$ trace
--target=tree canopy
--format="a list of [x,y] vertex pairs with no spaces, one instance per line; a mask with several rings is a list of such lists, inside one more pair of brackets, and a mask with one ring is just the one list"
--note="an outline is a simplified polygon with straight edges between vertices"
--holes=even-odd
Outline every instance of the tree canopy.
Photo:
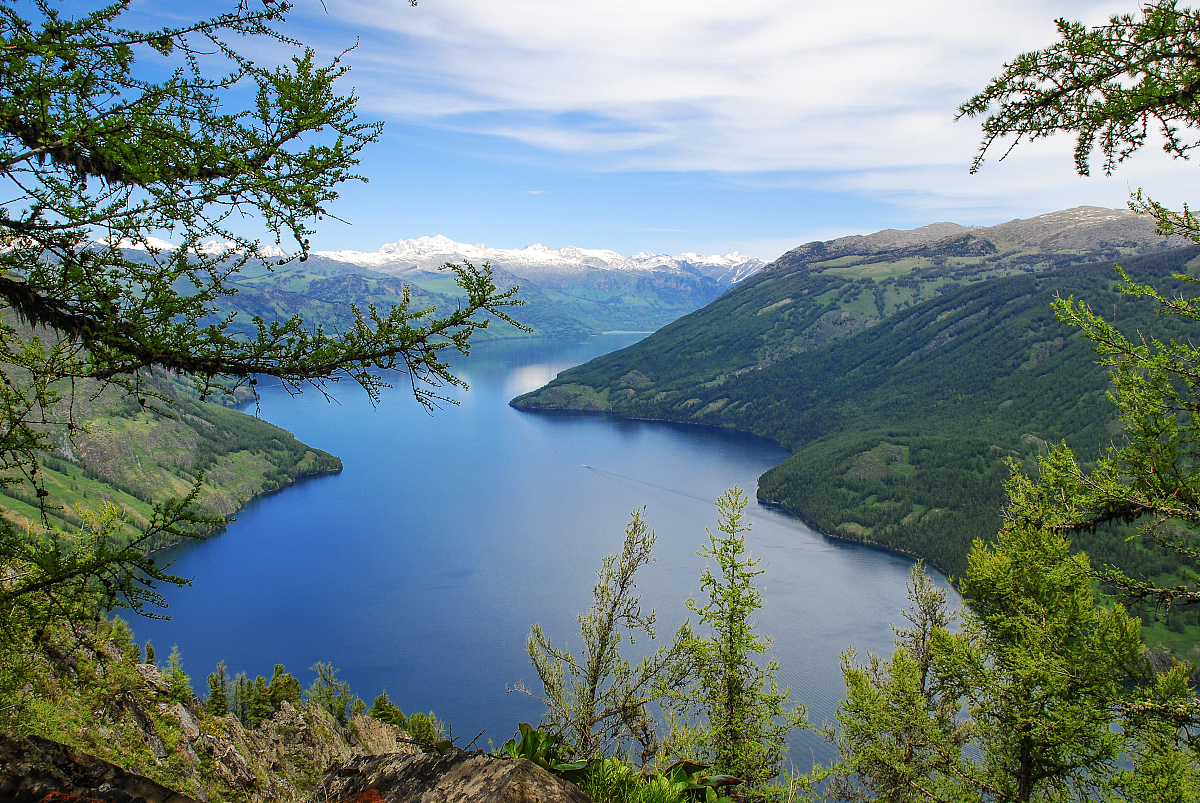
[[[1041,459],[1036,479],[1013,476],[1004,531],[1040,533],[1045,539],[1072,538],[1085,550],[1095,528],[1110,522],[1136,523],[1141,539],[1179,554],[1185,565],[1183,582],[1164,585],[1151,578],[1133,578],[1114,566],[1102,566],[1094,573],[1108,589],[1164,610],[1200,602],[1200,580],[1194,565],[1200,554],[1200,369],[1200,350],[1187,339],[1128,338],[1084,303],[1060,296],[1053,304],[1059,320],[1082,331],[1109,370],[1122,428],[1121,437],[1103,455],[1078,457],[1064,442]],[[1076,134],[1075,166],[1086,175],[1093,150],[1100,149],[1108,172],[1146,143],[1152,127],[1157,126],[1167,152],[1185,160],[1200,141],[1200,12],[1178,6],[1174,0],[1162,0],[1142,7],[1139,15],[1118,15],[1096,29],[1059,19],[1060,41],[1047,49],[1018,56],[985,90],[959,107],[960,116],[986,116],[982,146],[973,168],[978,169],[986,152],[999,140],[1012,136],[1012,145],[1066,131]],[[1200,699],[1186,687],[1191,664],[1182,663],[1164,675],[1148,678],[1112,707],[1142,728],[1166,727],[1170,740],[1193,739],[1200,716]],[[1121,292],[1157,303],[1159,312],[1188,322],[1200,319],[1200,298],[1164,294],[1152,286],[1135,282],[1119,269]],[[1165,208],[1137,190],[1129,206],[1156,219],[1162,234],[1182,234],[1200,243],[1200,226],[1186,205],[1180,213]],[[1196,281],[1191,276],[1176,274],[1177,281]]]
[[[438,388],[459,383],[441,355],[445,347],[467,352],[469,336],[495,318],[508,322],[516,288],[499,291],[487,266],[450,266],[463,293],[459,306],[444,313],[411,307],[409,295],[391,309],[359,308],[338,332],[308,326],[298,316],[284,321],[254,319],[250,336],[235,333],[217,304],[236,291],[235,279],[245,267],[307,259],[314,225],[332,214],[341,184],[367,180],[356,172],[361,151],[380,137],[382,124],[359,119],[356,95],[337,89],[349,70],[344,53],[326,63],[282,31],[289,2],[237,3],[228,13],[176,27],[140,31],[121,24],[132,0],[123,0],[71,17],[49,0],[0,0],[0,391],[0,484],[31,483],[44,506],[48,494],[38,477],[42,458],[62,432],[75,435],[74,399],[114,385],[151,407],[157,399],[146,379],[157,369],[190,378],[203,397],[273,376],[294,392],[349,376],[374,399],[386,384],[383,370],[406,373],[417,399],[429,407],[439,401]],[[155,581],[182,582],[154,564],[142,547],[151,533],[193,534],[217,523],[189,512],[190,498],[163,505],[149,526],[117,546],[112,534],[127,527],[116,510],[100,514],[82,534],[47,530],[29,538],[0,523],[1,605],[6,626],[20,630],[38,616],[89,600],[104,605],[158,603]],[[265,40],[294,50],[286,65],[261,65],[238,49],[250,40]],[[64,593],[52,606],[44,600],[52,588]],[[268,242],[243,232],[260,229]]]
[[[1093,155],[1099,150],[1107,174],[1145,145],[1155,133],[1161,136],[1165,152],[1186,159],[1200,142],[1200,11],[1179,7],[1176,0],[1160,0],[1142,7],[1139,14],[1113,15],[1105,25],[1093,27],[1061,18],[1056,20],[1060,41],[1042,50],[1024,53],[1004,66],[1004,71],[958,109],[958,119],[983,117],[983,139],[971,169],[978,172],[988,152],[1001,145],[1004,159],[1020,141],[1032,141],[1063,132],[1075,134],[1074,162],[1079,175],[1089,175]],[[1153,215],[1162,232],[1200,239],[1200,224],[1186,205],[1181,212],[1171,211],[1138,191],[1131,205],[1134,210]]]

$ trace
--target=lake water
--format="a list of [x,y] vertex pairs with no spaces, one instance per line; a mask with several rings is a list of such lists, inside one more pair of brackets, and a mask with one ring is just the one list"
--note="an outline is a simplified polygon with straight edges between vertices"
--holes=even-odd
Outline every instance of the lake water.
[[[194,579],[192,586],[168,591],[171,621],[133,620],[139,642],[152,638],[160,658],[176,643],[198,693],[218,660],[253,677],[281,662],[307,685],[315,661],[331,662],[367,704],[383,689],[407,713],[434,710],[463,745],[483,730],[479,745],[503,743],[522,721],[536,722],[543,706],[526,696],[506,693],[506,685],[522,680],[539,689],[524,647],[531,623],[539,622],[554,641],[578,647],[574,614],[587,608],[601,557],[619,550],[631,510],[646,504],[646,520],[657,532],[656,561],[637,575],[644,607],[657,608],[660,634],[668,636],[687,615],[683,601],[697,593],[706,526],[716,528],[715,498],[734,484],[750,491],[750,554],[762,558],[760,632],[773,636],[781,683],[808,706],[813,724],[832,719],[842,692],[838,655],[849,646],[891,655],[893,623],[899,622],[911,560],[888,552],[822,537],[788,515],[752,501],[758,475],[788,456],[785,448],[764,439],[725,430],[595,416],[529,414],[508,407],[508,399],[544,384],[566,368],[634,342],[645,335],[621,332],[578,341],[513,341],[481,345],[455,367],[471,389],[451,393],[461,404],[428,414],[413,400],[402,376],[374,409],[358,388],[339,386],[337,404],[312,391],[294,399],[278,388],[262,388],[261,415],[306,442],[342,457],[342,474],[312,479],[250,503],[223,535],[173,550],[174,572]],[[789,759],[802,768],[832,755],[818,735],[800,732],[791,739]]]

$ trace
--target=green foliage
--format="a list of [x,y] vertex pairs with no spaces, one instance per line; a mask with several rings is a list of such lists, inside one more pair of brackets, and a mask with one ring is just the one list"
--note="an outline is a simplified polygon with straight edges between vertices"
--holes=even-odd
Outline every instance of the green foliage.
[[263,676],[258,675],[253,682],[249,692],[249,696],[247,716],[250,725],[257,726],[272,713],[271,699],[267,689],[267,684]]
[[392,703],[385,690],[374,699],[372,706],[366,711],[366,715],[402,729],[407,729],[407,718],[399,707]]
[[427,714],[418,712],[408,717],[405,728],[414,741],[418,742],[424,748],[431,748],[436,751],[441,749],[445,732],[445,725],[438,720],[432,711]]
[[561,761],[561,752],[554,736],[546,734],[526,723],[519,723],[520,742],[515,736],[504,743],[502,749],[509,757],[525,759],[554,774],[576,783],[583,777],[584,771],[589,765],[587,761],[567,762]]
[[156,658],[155,651],[149,639],[147,640],[145,646],[145,663],[156,665]]
[[731,803],[732,798],[727,795],[722,795],[719,790],[727,789],[741,783],[741,779],[728,775],[712,772],[710,766],[685,759],[681,759],[658,773],[683,798],[701,803]]
[[589,762],[586,772],[577,781],[580,790],[596,803],[680,803],[696,799],[685,794],[683,788],[660,774],[647,776],[639,773],[626,763],[616,758],[609,758]]
[[663,752],[709,762],[719,771],[743,780],[747,796],[758,798],[775,793],[770,784],[781,774],[784,743],[789,730],[807,725],[804,707],[788,708],[789,689],[779,690],[774,679],[779,667],[773,660],[760,667],[754,656],[770,652],[770,638],[755,632],[753,615],[763,604],[753,579],[765,571],[755,568],[760,560],[748,557],[744,538],[750,527],[744,520],[747,496],[736,486],[717,499],[719,536],[708,530],[709,544],[697,554],[716,564],[717,573],[707,564],[699,583],[707,601],[688,600],[688,607],[710,631],[710,636],[691,636],[683,642],[695,679],[685,688],[665,694],[663,703],[673,728]]
[[134,641],[134,633],[125,620],[118,616],[113,616],[104,630],[104,635],[108,637],[111,643],[119,649],[126,656],[135,662],[141,659],[141,650]]
[[[18,531],[10,521],[0,519],[0,564],[7,580],[0,589],[0,663],[22,664],[19,653],[35,647],[32,638],[57,622],[95,620],[97,605],[106,610],[124,606],[141,613],[146,605],[157,605],[164,602],[155,585],[159,582],[181,584],[187,581],[169,574],[142,550],[146,541],[162,534],[186,534],[197,519],[188,509],[195,492],[182,502],[171,501],[159,509],[134,538],[117,536],[126,528],[126,518],[116,506],[106,502],[96,511],[78,509],[81,527],[73,532],[51,527],[42,533]],[[0,710],[9,702],[0,699]]]
[[275,713],[281,710],[285,702],[295,706],[300,704],[303,690],[298,680],[284,669],[284,665],[276,664],[270,681],[259,675],[251,681],[243,671],[231,681],[224,661],[219,661],[216,672],[209,675],[207,681],[209,693],[205,708],[212,716],[221,717],[231,713],[246,727],[256,727]]
[[965,723],[958,720],[961,702],[936,671],[935,639],[943,643],[956,617],[947,605],[946,594],[930,581],[921,563],[914,565],[908,589],[912,607],[903,613],[910,626],[896,630],[896,649],[890,662],[872,654],[865,665],[857,663],[853,648],[842,654],[842,670],[847,694],[837,714],[839,727],[826,726],[827,737],[838,749],[839,763],[827,789],[834,799],[860,803],[904,803],[952,798],[954,771],[969,733]]
[[164,675],[168,686],[168,698],[178,702],[186,702],[192,697],[193,693],[190,683],[190,677],[183,671],[181,659],[177,645],[174,645],[170,654]]
[[[312,222],[327,214],[341,184],[362,178],[355,173],[359,151],[378,138],[382,125],[358,120],[354,95],[339,96],[333,85],[349,70],[338,57],[326,65],[279,30],[291,5],[269,2],[256,11],[242,2],[220,16],[145,33],[122,25],[129,0],[64,17],[53,3],[0,2],[5,57],[0,64],[0,182],[5,188],[0,228],[0,482],[29,504],[41,528],[28,534],[0,525],[0,574],[16,580],[0,589],[0,663],[15,663],[34,633],[56,621],[76,621],[126,603],[136,610],[163,602],[155,587],[183,583],[148,556],[155,544],[206,534],[225,519],[195,510],[202,477],[134,496],[159,501],[134,527],[115,508],[69,515],[52,524],[45,455],[63,447],[77,452],[82,431],[76,408],[107,387],[128,397],[127,414],[173,400],[156,390],[156,370],[189,379],[200,397],[254,383],[257,375],[274,376],[292,391],[345,373],[377,401],[384,370],[405,372],[419,401],[432,406],[441,387],[459,382],[441,356],[446,347],[466,352],[470,335],[495,318],[506,321],[516,288],[498,290],[488,267],[451,266],[462,295],[445,312],[411,306],[408,294],[388,310],[355,308],[336,333],[293,316],[285,321],[255,317],[240,331],[219,311],[243,270],[307,259]],[[280,261],[226,222],[247,217],[260,221],[269,237],[296,252]],[[264,66],[238,52],[238,42],[265,42],[295,51],[283,66]],[[169,231],[180,247],[160,250],[150,236]],[[199,246],[212,238],[231,246],[220,253]],[[281,472],[292,471],[296,462],[280,461]]]
[[967,607],[960,630],[952,634],[944,597],[916,569],[910,589],[910,628],[898,631],[897,650],[889,663],[872,656],[867,666],[855,664],[853,651],[843,659],[848,694],[837,715],[841,726],[833,736],[844,762],[830,790],[851,801],[955,801],[971,799],[1076,801],[1118,799],[1142,800],[1146,789],[1174,789],[1165,799],[1186,799],[1200,774],[1196,757],[1180,747],[1174,725],[1155,718],[1164,705],[1187,705],[1183,667],[1156,677],[1144,658],[1138,623],[1120,604],[1101,606],[1094,597],[1088,558],[1072,553],[1067,539],[1040,521],[1034,485],[1015,468],[1010,484],[1009,518],[993,544],[975,543],[963,587]]
[[985,758],[971,769],[976,787],[994,789],[1008,799],[1026,801],[1050,793],[1088,800],[1102,797],[1108,779],[1119,773],[1123,750],[1121,735],[1112,729],[1113,713],[1124,693],[1120,682],[1135,679],[1143,669],[1139,622],[1128,616],[1121,605],[1101,609],[1092,595],[1090,566],[1085,554],[1070,555],[1069,542],[1025,515],[1024,480],[1017,472],[1010,486],[1010,516],[993,545],[975,544],[962,588],[972,614],[964,619],[961,633],[947,639],[942,651],[944,680],[959,694],[974,725],[973,740]]
[[272,676],[266,687],[266,695],[273,710],[277,711],[281,709],[284,701],[297,706],[300,702],[303,690],[299,680],[285,671],[285,667],[277,663],[274,667]]
[[685,678],[679,672],[680,638],[643,659],[636,667],[620,655],[620,645],[627,635],[632,645],[636,632],[654,640],[655,612],[643,615],[635,582],[636,570],[651,562],[655,534],[644,524],[644,509],[632,511],[621,554],[605,556],[593,590],[593,603],[588,612],[577,615],[584,647],[579,658],[563,648],[554,647],[537,624],[532,626],[527,649],[542,684],[544,697],[536,696],[520,682],[513,688],[541,700],[548,707],[543,719],[551,737],[560,742],[566,757],[587,761],[636,744],[644,761],[657,751],[656,722],[646,707],[667,689],[677,688]]
[[348,682],[336,679],[337,670],[327,663],[319,662],[309,668],[318,674],[305,694],[309,699],[326,710],[343,726],[348,721],[347,708],[355,699]]
[[224,661],[219,661],[215,672],[210,674],[207,679],[207,683],[209,691],[206,703],[206,710],[213,717],[223,717],[229,714],[228,696],[231,684]]
[[[1101,150],[1106,174],[1143,146],[1155,127],[1163,140],[1163,149],[1183,159],[1200,144],[1189,136],[1200,124],[1200,114],[1192,97],[1200,72],[1191,54],[1200,43],[1200,11],[1178,7],[1177,0],[1160,0],[1142,6],[1139,14],[1112,15],[1107,24],[1093,28],[1061,18],[1056,21],[1060,40],[1050,47],[1018,56],[982,91],[959,107],[959,117],[984,117],[982,144],[971,171],[978,170],[988,150],[999,141],[1010,139],[1005,155],[1022,140],[1032,141],[1061,132],[1075,133],[1074,165],[1080,175],[1089,175],[1092,151]],[[1185,204],[1182,212],[1172,212],[1138,191],[1130,207],[1153,216],[1162,232],[1200,239],[1200,225]]]

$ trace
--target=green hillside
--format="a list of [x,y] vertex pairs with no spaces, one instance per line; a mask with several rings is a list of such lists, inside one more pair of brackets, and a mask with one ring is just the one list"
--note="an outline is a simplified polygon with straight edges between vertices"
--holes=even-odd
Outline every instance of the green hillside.
[[[80,520],[76,506],[95,510],[105,500],[120,506],[134,525],[145,522],[153,504],[188,494],[199,472],[204,473],[204,486],[197,505],[208,514],[230,516],[256,495],[279,489],[303,477],[341,471],[339,458],[299,442],[290,432],[236,410],[199,400],[191,386],[163,374],[154,374],[154,390],[166,400],[153,400],[145,408],[137,399],[110,388],[95,396],[96,387],[78,386],[72,401],[79,430],[71,437],[64,428],[56,434],[54,451],[44,456],[40,479],[48,495],[45,508],[51,525],[78,527]],[[23,525],[35,524],[41,517],[33,487],[22,484],[0,489],[0,513]]]
[[[759,498],[784,505],[824,532],[864,540],[925,557],[952,575],[962,575],[971,540],[990,537],[998,528],[1007,457],[1018,458],[1031,471],[1046,443],[1064,439],[1083,456],[1097,454],[1120,432],[1113,405],[1107,400],[1108,374],[1097,366],[1088,342],[1054,318],[1049,302],[1057,295],[1082,297],[1127,332],[1150,331],[1167,338],[1176,324],[1116,291],[1112,262],[1073,266],[967,284],[890,315],[873,326],[818,347],[745,370],[728,368],[762,337],[751,316],[718,314],[736,300],[746,307],[765,300],[770,274],[637,344],[563,373],[546,387],[512,401],[520,409],[604,410],[623,415],[732,427],[770,437],[794,449],[793,455],[760,478]],[[1124,540],[1125,533],[1101,531],[1080,544],[1097,562],[1111,562],[1148,577],[1177,571],[1175,558]],[[1200,266],[1200,247],[1191,247],[1121,261],[1135,279],[1152,280],[1166,291],[1182,289],[1171,274]],[[804,297],[801,277],[780,275],[790,297]],[[826,278],[812,273],[812,294],[829,292]],[[707,355],[725,359],[726,369],[715,376]]]
[[[658,274],[641,276],[612,271],[600,271],[552,284],[541,284],[497,270],[494,280],[503,288],[520,285],[519,297],[526,303],[512,314],[533,331],[526,333],[498,321],[471,336],[474,342],[497,338],[588,336],[611,330],[653,331],[717,298],[725,290],[712,279]],[[464,296],[449,272],[420,271],[402,278],[314,255],[308,261],[269,271],[262,267],[246,269],[236,282],[237,294],[221,300],[222,310],[239,312],[238,323],[250,332],[250,318],[256,314],[266,320],[283,319],[299,313],[308,322],[337,328],[353,321],[352,304],[365,312],[369,304],[385,309],[402,301],[405,286],[411,286],[413,311],[434,306],[444,310],[457,306]]]
[[[1083,207],[987,228],[969,228],[943,222],[909,232],[888,231],[803,245],[785,254],[765,270],[745,280],[712,303],[659,330],[629,354],[643,354],[655,363],[657,391],[683,390],[706,383],[722,383],[868,329],[887,318],[953,289],[1004,277],[1036,274],[1070,265],[1092,263],[1110,267],[1115,260],[1162,251],[1171,244],[1154,233],[1153,223],[1125,211]],[[578,404],[600,410],[607,402],[602,399],[579,400]]]

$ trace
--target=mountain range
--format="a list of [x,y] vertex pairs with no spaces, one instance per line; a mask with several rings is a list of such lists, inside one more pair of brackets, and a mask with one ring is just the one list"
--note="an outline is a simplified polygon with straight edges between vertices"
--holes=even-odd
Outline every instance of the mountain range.
[[[233,326],[251,332],[250,318],[280,319],[299,314],[309,322],[335,326],[353,319],[351,304],[364,310],[370,303],[384,308],[401,303],[407,286],[415,307],[454,307],[463,295],[448,272],[440,269],[448,263],[490,264],[499,288],[518,286],[522,305],[513,316],[533,330],[527,334],[503,324],[476,333],[475,340],[529,336],[585,336],[613,330],[651,331],[703,306],[765,267],[764,261],[737,253],[707,256],[691,253],[674,256],[641,252],[627,258],[611,250],[571,248],[550,249],[542,245],[508,250],[458,243],[439,235],[399,241],[372,251],[317,251],[306,260],[281,266],[247,265],[233,281],[238,294],[222,299],[220,313],[240,313]],[[125,251],[133,258],[145,258],[146,245],[132,245]],[[230,244],[212,242],[200,247],[210,253],[219,253]],[[149,245],[169,249],[170,243],[154,241]]]
[[444,264],[468,261],[478,265],[488,262],[496,270],[539,284],[556,283],[598,271],[612,271],[637,275],[670,274],[710,278],[723,287],[734,285],[765,267],[764,261],[737,253],[707,256],[691,253],[674,256],[644,252],[625,257],[612,250],[566,247],[554,250],[538,243],[521,249],[502,249],[459,243],[440,235],[400,241],[384,245],[375,252],[344,251],[316,251],[315,256],[374,270],[389,275],[408,276],[436,270]]
[[[1054,317],[1050,304],[1055,296],[1082,298],[1130,336],[1142,331],[1164,338],[1188,336],[1185,326],[1116,290],[1116,261],[1136,280],[1154,283],[1169,295],[1189,290],[1175,274],[1200,275],[1200,248],[1157,236],[1151,223],[1124,211],[1084,207],[986,228],[936,224],[909,232],[888,232],[799,246],[712,302],[629,347],[564,372],[545,387],[512,400],[513,407],[533,411],[573,410],[722,426],[770,437],[793,449],[791,457],[759,478],[758,498],[784,506],[824,533],[872,543],[924,557],[952,576],[961,576],[972,540],[992,537],[999,525],[1010,461],[1033,473],[1048,444],[1064,440],[1085,459],[1102,451],[1120,431],[1106,371],[1097,366],[1088,342]],[[1146,577],[1170,575],[1182,568],[1172,556],[1116,527],[1092,533],[1078,543],[1096,563],[1111,563]]]

